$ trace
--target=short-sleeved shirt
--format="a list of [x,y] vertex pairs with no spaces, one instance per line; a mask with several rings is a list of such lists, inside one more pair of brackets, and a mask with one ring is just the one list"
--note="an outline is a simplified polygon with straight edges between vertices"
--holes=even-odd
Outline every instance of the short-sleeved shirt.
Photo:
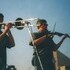
[[[52,67],[53,66],[54,68],[53,63],[53,53],[55,46],[54,47],[55,44],[53,40],[52,41],[52,37],[47,37],[43,42],[37,45],[36,44],[36,48],[38,52],[40,57],[43,64],[43,65],[47,65],[44,67]],[[49,34],[51,32],[46,30],[45,31],[41,33],[41,32],[34,33],[34,40],[39,38],[45,35],[49,36],[46,34]],[[31,45],[32,45],[32,44],[31,43]],[[34,53],[35,55],[35,52]],[[52,70],[53,70],[53,69],[52,68]]]
[[45,31],[41,33],[42,32],[38,32],[34,33],[34,39],[33,37],[34,40],[39,38],[45,35],[47,35],[47,37],[43,42],[38,45],[36,45],[37,51],[42,54],[44,52],[46,52],[48,56],[48,54],[52,55],[51,54],[53,50],[54,52],[55,44],[53,40],[52,37],[48,37],[48,34],[50,34],[50,31],[46,30]]

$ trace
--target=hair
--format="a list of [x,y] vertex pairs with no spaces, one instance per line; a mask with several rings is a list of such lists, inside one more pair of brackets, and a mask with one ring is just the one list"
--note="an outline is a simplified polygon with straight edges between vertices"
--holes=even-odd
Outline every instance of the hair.
[[0,17],[3,18],[5,16],[1,13],[0,12]]
[[40,23],[38,24],[43,24],[47,26],[48,26],[47,21],[44,19],[38,19],[37,24]]
[[[0,17],[2,20],[3,21],[4,16],[1,12],[0,14]],[[0,23],[0,32],[1,30],[2,25]]]

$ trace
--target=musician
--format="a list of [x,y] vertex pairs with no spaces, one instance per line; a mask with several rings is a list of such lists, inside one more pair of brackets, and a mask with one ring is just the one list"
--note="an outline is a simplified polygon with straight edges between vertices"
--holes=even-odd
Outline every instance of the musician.
[[[34,34],[33,37],[34,40],[29,43],[32,47],[34,43],[34,45],[35,45],[38,52],[38,54],[40,58],[42,64],[43,70],[55,70],[55,62],[53,56],[53,51],[58,50],[58,49],[66,38],[67,38],[66,34],[61,36],[62,38],[59,43],[55,44],[57,43],[54,43],[53,39],[52,34],[56,34],[55,33],[51,33],[47,28],[48,26],[47,21],[43,19],[39,19],[37,22],[38,27],[37,28],[39,32],[35,33],[32,34]],[[32,65],[37,67],[37,70],[42,70],[37,56],[35,51],[33,55],[34,55],[34,56],[32,60]]]
[[[10,29],[12,26],[9,22],[8,25],[7,23],[3,29],[2,28],[2,24],[0,24],[0,70],[6,70],[6,47],[10,48],[15,46],[14,38],[13,37],[11,33]],[[0,23],[3,23],[4,19],[4,16],[1,12],[0,14]]]

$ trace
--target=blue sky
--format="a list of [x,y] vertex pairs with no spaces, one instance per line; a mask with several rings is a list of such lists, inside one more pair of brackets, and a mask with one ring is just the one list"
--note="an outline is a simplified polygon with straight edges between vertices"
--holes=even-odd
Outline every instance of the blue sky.
[[[56,21],[56,24],[55,31],[63,33],[68,33],[70,36],[70,29],[69,31],[70,27],[70,0],[0,0],[0,12],[4,14],[5,17],[4,22],[15,21],[16,18],[20,17],[24,19],[31,18],[41,18],[46,19],[49,25],[48,28],[49,30],[53,31],[53,28]],[[30,45],[29,47],[28,41],[29,43],[30,36],[28,31],[27,28],[25,28],[22,30],[17,30],[16,28],[12,28],[11,31],[14,37],[16,45],[15,47],[11,49],[7,49],[7,64],[10,65],[12,64],[16,66],[17,70],[31,70],[35,69],[31,66],[31,61],[32,57],[33,49]],[[70,39],[68,38],[67,38],[59,49],[60,51],[70,58],[70,52],[69,54],[70,48]],[[62,38],[60,38],[56,36],[54,40],[56,43]],[[33,28],[33,31],[36,31],[36,28]],[[34,25],[36,24],[32,22],[33,26]]]

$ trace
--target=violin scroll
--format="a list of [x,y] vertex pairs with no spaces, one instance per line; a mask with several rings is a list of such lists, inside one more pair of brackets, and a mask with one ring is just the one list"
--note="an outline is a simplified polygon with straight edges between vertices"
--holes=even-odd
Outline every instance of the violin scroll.
[[67,33],[66,35],[65,33],[66,37],[70,38],[70,37]]

